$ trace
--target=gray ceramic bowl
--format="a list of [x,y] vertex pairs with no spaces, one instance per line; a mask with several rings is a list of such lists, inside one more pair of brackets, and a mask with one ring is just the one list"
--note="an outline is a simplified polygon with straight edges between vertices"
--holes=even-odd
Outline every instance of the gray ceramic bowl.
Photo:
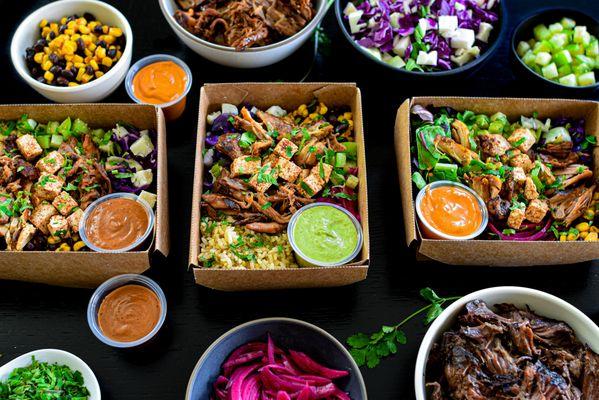
[[186,395],[186,400],[202,400],[209,399],[212,393],[212,384],[220,374],[222,362],[237,348],[251,341],[265,341],[269,333],[277,345],[284,348],[305,352],[319,362],[330,368],[350,371],[349,376],[335,381],[341,389],[349,393],[352,400],[367,400],[367,395],[365,385],[359,369],[349,353],[338,340],[325,331],[313,325],[303,321],[285,318],[268,318],[253,321],[240,325],[221,336],[205,351],[196,365],[189,380]]

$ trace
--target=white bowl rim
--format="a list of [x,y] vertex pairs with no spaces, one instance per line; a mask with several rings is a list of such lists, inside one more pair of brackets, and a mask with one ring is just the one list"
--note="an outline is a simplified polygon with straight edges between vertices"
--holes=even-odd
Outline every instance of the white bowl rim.
[[[53,348],[47,348],[45,349],[38,349],[22,354],[3,364],[0,368],[1,369],[7,366],[7,365],[23,358],[29,358],[40,355],[49,354],[53,353],[59,355],[64,356],[65,359],[70,359],[79,362],[92,378],[92,382],[84,382],[84,384],[88,389],[91,395],[95,391],[98,395],[97,399],[92,400],[101,400],[101,392],[98,380],[93,371],[86,362],[79,357],[67,351]],[[66,365],[73,369],[74,367],[65,362],[64,365]],[[45,360],[37,359],[41,362]],[[84,371],[78,371],[82,373]]]
[[189,379],[185,396],[185,400],[191,400],[191,391],[196,377],[200,368],[214,348],[219,344],[227,337],[236,332],[246,327],[267,322],[285,322],[297,324],[314,330],[330,340],[340,349],[349,360],[352,367],[357,372],[356,376],[364,400],[368,400],[365,383],[360,370],[355,361],[347,349],[332,335],[323,329],[315,325],[305,321],[286,317],[268,317],[254,320],[241,324],[227,331],[216,339],[204,352],[196,364]]
[[468,302],[487,295],[494,294],[517,295],[527,295],[536,297],[564,308],[571,314],[573,318],[578,319],[599,337],[599,327],[585,314],[573,305],[562,299],[556,296],[540,290],[530,288],[515,286],[497,286],[476,291],[466,295],[455,301],[442,312],[429,327],[419,347],[415,367],[414,385],[416,400],[426,400],[426,393],[421,390],[425,384],[425,376],[426,364],[428,360],[429,352],[426,348],[432,345],[434,337],[439,333],[441,324],[444,324],[451,314],[462,308]]
[[[93,88],[103,82],[117,73],[116,69],[121,67],[125,52],[130,52],[132,55],[133,37],[132,29],[126,17],[117,9],[111,5],[102,1],[96,0],[57,0],[43,6],[35,10],[20,22],[11,40],[10,53],[13,66],[19,75],[32,86],[39,89],[52,91],[58,93],[68,93],[81,92],[85,90]],[[72,87],[65,87],[49,85],[38,81],[32,77],[26,67],[16,62],[16,58],[23,57],[22,51],[25,49],[17,49],[18,45],[15,40],[18,33],[36,19],[38,14],[45,10],[64,5],[68,5],[73,3],[94,4],[104,8],[114,15],[123,22],[126,38],[126,46],[123,55],[109,71],[99,78],[95,79],[88,83]]]
[[290,43],[298,39],[320,23],[329,8],[328,4],[330,0],[320,0],[321,2],[316,14],[309,23],[305,25],[302,29],[293,35],[275,43],[264,46],[247,48],[241,51],[236,50],[235,47],[225,46],[210,42],[192,34],[184,28],[175,20],[174,15],[169,14],[165,7],[164,2],[170,0],[159,0],[159,4],[163,14],[167,20],[170,26],[191,40],[199,44],[219,50],[227,52],[231,52],[239,54],[248,53],[257,53],[273,49]]

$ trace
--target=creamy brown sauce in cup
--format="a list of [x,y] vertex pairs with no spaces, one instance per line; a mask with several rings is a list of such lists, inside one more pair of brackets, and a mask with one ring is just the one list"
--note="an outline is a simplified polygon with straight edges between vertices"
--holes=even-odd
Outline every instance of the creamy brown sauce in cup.
[[142,204],[132,199],[126,198],[113,198],[99,204],[96,208],[92,210],[85,224],[85,232],[89,241],[96,246],[102,249],[109,250],[116,250],[123,249],[131,245],[144,235],[149,223],[149,219],[147,213]]
[[119,342],[132,342],[141,339],[150,333],[158,323],[161,315],[161,305],[158,296],[151,290],[144,286],[132,284],[128,284],[120,287],[111,292],[103,299],[98,311],[98,324],[103,334],[110,339]]

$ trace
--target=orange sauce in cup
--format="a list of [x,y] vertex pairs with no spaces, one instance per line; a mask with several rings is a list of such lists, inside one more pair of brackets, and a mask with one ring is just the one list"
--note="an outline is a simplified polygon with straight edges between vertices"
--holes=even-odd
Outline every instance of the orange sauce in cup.
[[158,105],[169,103],[179,99],[180,101],[167,107],[163,108],[165,115],[168,120],[172,120],[178,118],[185,109],[186,99],[184,95],[187,85],[189,79],[185,71],[173,61],[159,61],[141,68],[134,76],[132,82],[132,87],[134,96],[143,103]]
[[450,186],[439,186],[434,188],[426,190],[420,205],[420,210],[423,217],[432,227],[445,234],[458,237],[468,236],[476,231],[481,225],[483,218],[483,214],[479,204],[475,196],[460,187]]

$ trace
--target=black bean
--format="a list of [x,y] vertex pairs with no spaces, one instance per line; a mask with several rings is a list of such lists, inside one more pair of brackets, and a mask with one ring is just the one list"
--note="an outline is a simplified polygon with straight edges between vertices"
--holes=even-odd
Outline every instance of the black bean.
[[47,41],[44,39],[40,39],[34,44],[33,48],[37,54],[37,52],[42,52],[47,44]]
[[49,36],[51,40],[56,38],[56,35],[54,31],[51,31],[49,35]]
[[42,83],[46,83],[46,81],[44,77],[42,76],[40,76],[36,78],[37,80],[38,81]]
[[83,16],[88,22],[95,21],[96,19],[94,15],[88,12],[87,12],[83,14]]
[[114,58],[116,55],[116,49],[114,48],[112,48],[108,50],[106,54],[107,54],[107,57],[112,58]]
[[94,33],[98,34],[102,34],[103,32],[102,26],[103,25],[99,24],[95,26],[93,32],[94,30]]
[[98,47],[102,47],[106,48],[108,47],[107,43],[103,40],[99,40],[96,44]]
[[63,77],[69,80],[74,80],[75,76],[71,70],[66,70],[66,69],[61,72],[62,77]]
[[92,67],[88,65],[87,67],[86,65],[86,73],[89,75],[94,75],[94,71]]
[[56,64],[59,60],[59,58],[57,54],[55,53],[50,53],[49,58],[50,61],[54,64]]
[[62,59],[61,59],[55,64],[61,67],[62,69],[66,68],[66,60]]
[[36,77],[40,75],[41,75],[41,69],[39,67],[35,67],[35,66],[31,68],[30,67],[30,71],[32,75],[32,76]]
[[61,25],[59,28],[59,32],[60,34],[65,33],[63,32],[67,29],[67,25],[65,24]]
[[77,15],[74,15],[67,17],[67,23],[78,18],[78,16]]
[[67,86],[69,82],[67,79],[61,76],[56,79],[56,83],[61,86]]
[[57,65],[53,65],[50,69],[49,71],[55,75],[59,75],[62,71],[62,69],[61,67]]
[[84,52],[85,48],[85,44],[82,38],[78,38],[76,42],[77,44],[77,51],[80,52]]

